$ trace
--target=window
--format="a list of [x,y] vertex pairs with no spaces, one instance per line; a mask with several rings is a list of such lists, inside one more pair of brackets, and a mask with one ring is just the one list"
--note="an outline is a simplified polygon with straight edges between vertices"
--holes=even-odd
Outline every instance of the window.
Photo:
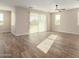
[[55,15],[55,25],[60,25],[60,19],[61,15]]
[[0,14],[0,25],[3,25],[4,17],[4,16],[1,12]]

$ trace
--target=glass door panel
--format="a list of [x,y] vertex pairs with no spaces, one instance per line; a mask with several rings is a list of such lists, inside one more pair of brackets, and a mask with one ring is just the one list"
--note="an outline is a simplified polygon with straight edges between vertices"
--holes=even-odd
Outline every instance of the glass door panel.
[[39,23],[38,19],[37,14],[31,14],[30,17],[30,33],[34,33],[38,32],[38,23],[39,25],[38,21]]
[[44,15],[40,15],[39,18],[39,32],[43,32],[47,31],[47,24],[46,21],[47,23],[46,16]]

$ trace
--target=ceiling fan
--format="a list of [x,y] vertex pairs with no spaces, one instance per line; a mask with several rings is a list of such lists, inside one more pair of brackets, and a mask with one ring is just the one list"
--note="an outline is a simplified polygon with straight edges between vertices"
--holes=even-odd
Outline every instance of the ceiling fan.
[[55,10],[59,12],[65,11],[66,9],[65,8],[61,9],[58,8],[59,5],[56,5],[56,9]]

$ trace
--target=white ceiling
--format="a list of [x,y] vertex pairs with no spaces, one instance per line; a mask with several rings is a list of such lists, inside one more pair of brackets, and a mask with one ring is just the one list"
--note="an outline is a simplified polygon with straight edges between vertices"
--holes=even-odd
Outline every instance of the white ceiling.
[[79,1],[77,0],[0,0],[0,6],[2,3],[2,5],[15,6],[19,6],[28,7],[32,7],[32,8],[41,10],[46,11],[53,11],[51,10],[55,9],[55,5],[58,4],[59,6],[59,8],[64,8],[68,9],[77,8],[79,7]]

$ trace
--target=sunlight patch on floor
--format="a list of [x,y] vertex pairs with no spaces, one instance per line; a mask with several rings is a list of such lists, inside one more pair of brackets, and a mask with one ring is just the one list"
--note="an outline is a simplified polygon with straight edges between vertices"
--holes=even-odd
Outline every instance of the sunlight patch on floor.
[[49,37],[43,41],[38,45],[37,46],[38,50],[39,49],[46,54],[49,50],[54,42],[54,41],[57,37],[57,35],[49,35],[51,36],[47,36]]
[[49,39],[53,39],[53,40],[57,38],[57,35],[52,35],[48,36]]

